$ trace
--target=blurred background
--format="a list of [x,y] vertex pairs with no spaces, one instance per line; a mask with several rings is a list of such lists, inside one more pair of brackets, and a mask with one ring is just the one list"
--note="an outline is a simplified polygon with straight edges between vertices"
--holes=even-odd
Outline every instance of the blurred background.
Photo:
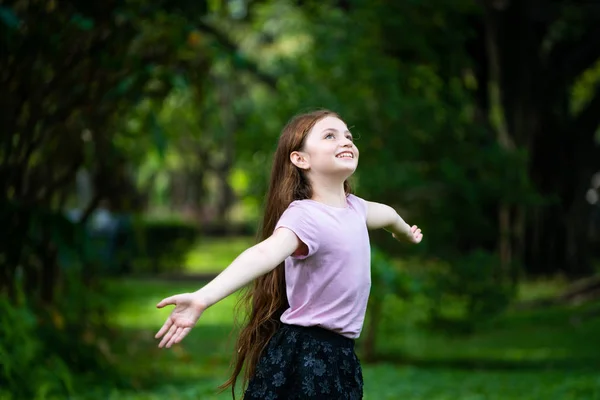
[[386,232],[373,232],[373,285],[366,324],[356,347],[364,364],[365,399],[600,399],[600,3],[594,1],[492,0],[332,0],[310,1],[270,0],[109,0],[104,1],[0,0],[1,64],[0,215],[0,399],[227,399],[215,389],[229,376],[235,295],[208,310],[184,343],[170,350],[158,350],[153,336],[170,311],[154,309],[163,296],[198,289],[254,242],[272,157],[281,128],[293,114],[322,107],[337,111],[352,130],[362,157],[352,185],[359,196],[394,206],[407,222],[421,226],[426,238],[419,247],[394,242]]

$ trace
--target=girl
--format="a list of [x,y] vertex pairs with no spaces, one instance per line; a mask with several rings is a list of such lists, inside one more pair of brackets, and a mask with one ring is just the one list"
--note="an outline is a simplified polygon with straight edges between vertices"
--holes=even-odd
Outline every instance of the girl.
[[393,209],[385,205],[366,201],[351,194],[348,179],[357,167],[359,152],[345,123],[333,112],[322,110],[294,117],[283,130],[275,153],[262,230],[261,242],[243,252],[216,278],[198,291],[169,297],[158,303],[157,308],[175,304],[174,309],[155,337],[162,338],[158,347],[170,347],[184,338],[207,308],[253,281],[253,286],[244,296],[248,309],[248,321],[238,337],[232,375],[222,388],[231,387],[235,400],[235,383],[243,370],[244,399],[361,399],[363,394],[362,370],[354,349],[354,340],[361,334],[370,288],[370,249],[368,229],[385,228],[396,238],[418,243],[422,240],[421,231],[415,226],[409,227]]

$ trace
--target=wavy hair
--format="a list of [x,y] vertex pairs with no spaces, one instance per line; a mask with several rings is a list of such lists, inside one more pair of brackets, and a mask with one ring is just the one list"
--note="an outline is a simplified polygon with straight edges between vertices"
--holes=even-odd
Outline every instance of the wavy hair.
[[[270,272],[256,279],[244,292],[238,304],[238,313],[246,318],[236,342],[231,377],[219,388],[224,390],[231,386],[232,395],[235,400],[235,385],[244,369],[242,387],[244,391],[255,372],[258,361],[265,347],[280,325],[280,317],[289,306],[286,293],[285,271],[283,262]],[[328,110],[319,110],[294,116],[282,130],[274,156],[264,215],[259,237],[260,242],[271,236],[278,221],[292,201],[312,198],[312,189],[310,183],[301,170],[290,161],[290,154],[294,151],[302,151],[307,134],[317,122],[328,116],[339,117],[336,113]],[[344,187],[346,194],[351,194],[349,182],[345,180]]]

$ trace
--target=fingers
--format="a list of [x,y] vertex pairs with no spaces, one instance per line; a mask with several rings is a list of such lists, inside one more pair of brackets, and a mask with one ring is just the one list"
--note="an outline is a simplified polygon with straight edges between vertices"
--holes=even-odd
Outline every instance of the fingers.
[[415,243],[419,243],[422,239],[423,236],[420,229],[415,225],[414,224],[411,228],[411,230],[413,237]]
[[[169,348],[174,344],[180,343],[187,334],[191,331],[191,327],[184,328],[175,326],[177,325],[170,324],[171,328],[168,333],[159,344],[160,348],[164,347]],[[166,322],[162,329],[156,336],[156,338],[159,338],[162,331],[166,331]]]
[[158,332],[156,333],[155,338],[157,339],[159,338],[166,333],[169,328],[174,324],[169,316],[165,322]]
[[185,328],[183,328],[180,334],[175,338],[174,343],[180,343],[185,336],[191,331],[191,328],[189,327]]
[[168,305],[175,305],[176,303],[176,296],[172,296],[162,300],[157,304],[157,308],[162,308]]
[[420,243],[423,237],[423,236],[420,230],[418,230],[415,234],[415,239],[417,243]]
[[184,328],[180,327],[178,327],[174,334],[171,337],[171,338],[166,345],[166,348],[170,348],[175,342],[175,341],[179,336]]
[[168,344],[173,336],[179,328],[175,325],[173,324],[160,342],[158,347],[161,348],[165,347],[166,344]]

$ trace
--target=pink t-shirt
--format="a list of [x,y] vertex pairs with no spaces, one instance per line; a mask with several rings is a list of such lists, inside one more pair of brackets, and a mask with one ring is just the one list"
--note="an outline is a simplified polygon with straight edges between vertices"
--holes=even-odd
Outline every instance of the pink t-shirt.
[[366,223],[367,205],[363,199],[353,195],[348,195],[346,208],[333,207],[311,200],[293,201],[283,214],[275,228],[284,227],[293,231],[308,248],[308,254],[303,256],[292,255],[285,260],[285,273],[289,306],[280,318],[283,323],[304,326],[319,326],[353,339],[359,337],[363,324],[371,285],[370,268],[370,242]]

